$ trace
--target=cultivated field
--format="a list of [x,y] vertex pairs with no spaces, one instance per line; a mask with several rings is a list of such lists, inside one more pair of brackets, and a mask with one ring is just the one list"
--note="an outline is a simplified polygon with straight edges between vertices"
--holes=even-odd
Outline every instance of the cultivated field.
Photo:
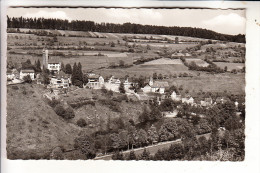
[[186,59],[187,63],[189,63],[193,62],[197,65],[201,67],[207,67],[209,64],[201,59],[193,58],[186,58],[185,61]]
[[233,63],[219,62],[214,62],[214,64],[215,64],[223,69],[226,67],[227,67],[227,70],[230,71],[234,69],[239,70],[241,70],[244,66],[245,68],[245,64],[243,63]]

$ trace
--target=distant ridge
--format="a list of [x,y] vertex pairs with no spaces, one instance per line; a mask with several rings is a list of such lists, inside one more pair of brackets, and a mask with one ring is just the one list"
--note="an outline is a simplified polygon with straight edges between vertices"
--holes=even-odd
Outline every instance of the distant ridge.
[[83,31],[99,32],[116,33],[122,33],[145,34],[149,34],[170,35],[185,36],[201,38],[217,40],[233,42],[245,43],[245,35],[237,34],[239,35],[228,35],[215,32],[214,31],[200,28],[184,27],[173,26],[173,27],[162,26],[146,25],[127,23],[122,24],[104,23],[99,24],[93,21],[73,20],[70,23],[68,20],[56,19],[34,18],[22,18],[24,17],[11,18],[7,15],[7,28],[18,28],[41,29],[55,29],[60,30]]

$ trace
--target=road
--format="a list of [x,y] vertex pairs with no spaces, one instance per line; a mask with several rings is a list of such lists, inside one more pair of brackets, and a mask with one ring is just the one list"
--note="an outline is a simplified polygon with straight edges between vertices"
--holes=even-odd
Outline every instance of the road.
[[[160,149],[167,148],[168,148],[173,144],[181,143],[181,139],[176,139],[178,140],[163,142],[153,145],[141,148],[133,149],[133,150],[137,156],[142,154],[144,149],[148,150],[152,156],[153,155]],[[107,155],[94,158],[93,160],[112,160],[112,154],[108,155]],[[208,134],[198,135],[197,134],[197,138],[201,137],[203,136],[207,138],[205,139],[209,139],[210,135],[210,133],[206,133]],[[124,156],[129,154],[132,150],[128,150],[123,152],[122,152]]]

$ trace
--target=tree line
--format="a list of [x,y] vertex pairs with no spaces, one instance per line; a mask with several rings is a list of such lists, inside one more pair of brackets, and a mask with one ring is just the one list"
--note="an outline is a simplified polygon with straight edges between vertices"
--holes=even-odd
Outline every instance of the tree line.
[[19,28],[42,29],[54,29],[61,30],[84,31],[101,32],[118,33],[122,33],[145,34],[151,34],[170,35],[174,35],[194,37],[218,40],[236,42],[245,43],[245,35],[237,34],[239,35],[230,35],[218,33],[210,30],[199,28],[186,27],[170,26],[172,27],[163,26],[145,25],[129,23],[120,24],[106,23],[95,23],[94,21],[76,20],[69,21],[60,19],[30,18],[17,17],[17,18],[7,16],[7,28]]

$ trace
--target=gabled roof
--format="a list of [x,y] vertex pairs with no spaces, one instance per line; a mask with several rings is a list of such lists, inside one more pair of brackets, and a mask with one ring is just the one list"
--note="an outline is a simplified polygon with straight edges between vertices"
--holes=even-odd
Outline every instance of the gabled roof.
[[11,69],[7,69],[7,74],[12,74],[12,70]]
[[153,82],[153,85],[150,87],[157,88],[164,88],[169,87],[169,86],[168,82],[158,81]]
[[58,72],[60,73],[54,75],[53,77],[58,79],[65,78],[66,79],[70,77],[70,76],[62,71]]
[[91,79],[97,79],[101,76],[100,75],[94,74],[95,75],[91,74],[93,75],[88,75],[88,78]]
[[32,69],[22,69],[21,72],[24,73],[34,73],[36,72]]

